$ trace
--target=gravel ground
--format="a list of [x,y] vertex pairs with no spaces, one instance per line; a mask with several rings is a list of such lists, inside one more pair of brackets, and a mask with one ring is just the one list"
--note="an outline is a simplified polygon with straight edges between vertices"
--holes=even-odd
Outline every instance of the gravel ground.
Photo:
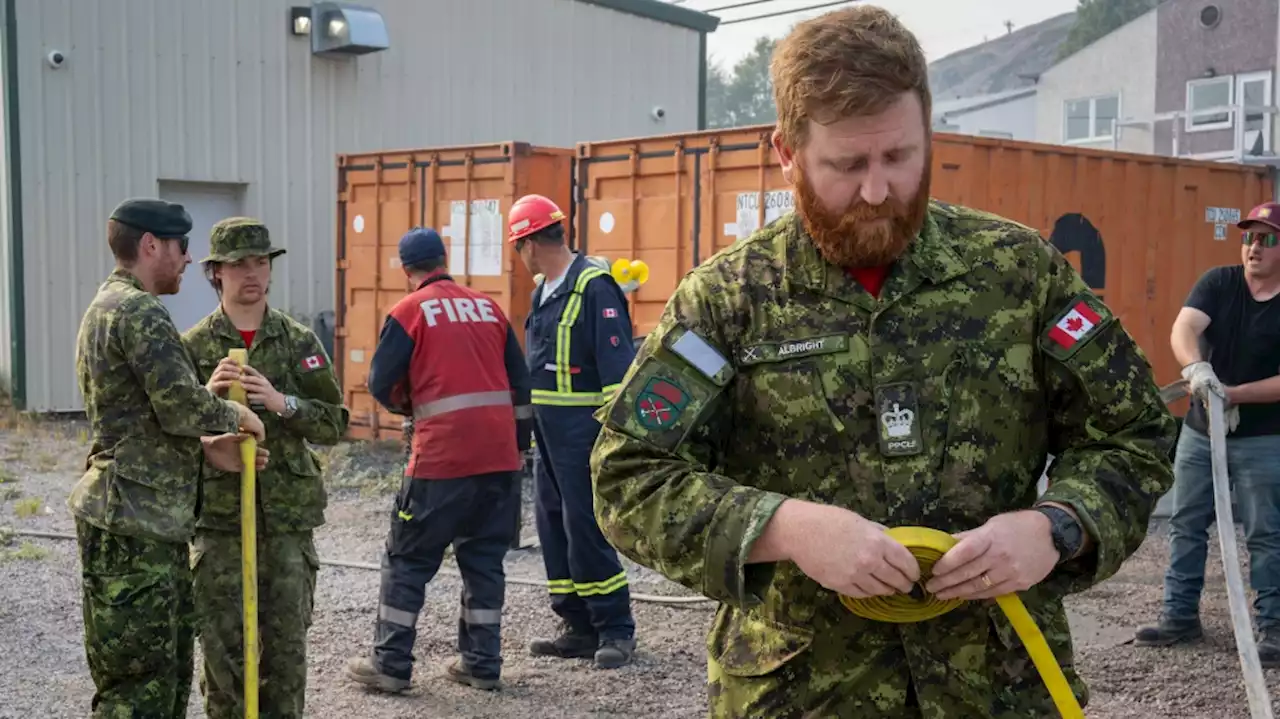
[[[369,648],[378,589],[378,572],[325,566],[318,579],[316,620],[310,636],[308,716],[319,719],[463,717],[528,718],[642,717],[649,719],[704,716],[705,633],[712,617],[712,604],[677,607],[635,602],[640,648],[634,665],[616,672],[596,672],[585,662],[556,662],[528,657],[526,647],[532,638],[549,635],[557,628],[541,586],[509,585],[504,620],[505,690],[498,694],[478,692],[435,678],[452,656],[460,581],[443,574],[430,585],[420,627],[416,685],[406,696],[384,697],[350,685],[341,672],[346,659]],[[1116,577],[1096,589],[1068,600],[1081,670],[1093,690],[1087,716],[1102,719],[1246,719],[1248,715],[1214,536],[1204,608],[1207,637],[1200,645],[1173,649],[1139,649],[1129,643],[1134,627],[1153,618],[1158,610],[1167,545],[1166,530],[1156,525],[1145,544]],[[75,542],[0,536],[0,719],[86,717],[92,688],[83,657]],[[71,422],[32,424],[0,419],[0,527],[56,532],[74,531],[64,499],[80,472],[86,441],[83,425]],[[376,564],[380,558],[396,471],[396,447],[338,446],[327,457],[332,489],[327,524],[317,534],[322,558]],[[689,593],[652,572],[628,563],[635,592],[683,596]],[[511,552],[507,561],[508,576],[543,580],[542,562],[535,547]],[[535,536],[530,496],[526,486],[524,536]],[[1280,699],[1280,672],[1267,670],[1271,693]],[[196,688],[188,716],[204,718]]]

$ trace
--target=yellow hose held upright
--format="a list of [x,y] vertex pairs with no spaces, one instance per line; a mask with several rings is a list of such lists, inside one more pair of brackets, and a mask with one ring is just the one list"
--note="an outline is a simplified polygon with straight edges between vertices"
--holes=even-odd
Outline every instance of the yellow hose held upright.
[[[1061,716],[1065,719],[1084,719],[1084,714],[1042,633],[1017,595],[1012,593],[995,598],[1026,648],[1045,684]],[[870,620],[894,623],[912,623],[926,621],[942,616],[963,604],[964,600],[939,600],[931,593],[925,592],[922,600],[903,594],[857,599],[841,595],[840,600],[852,613]],[[887,530],[888,535],[908,548],[918,561],[921,571],[921,586],[931,575],[932,566],[959,541],[943,531],[919,527],[897,527]]]
[[[240,447],[243,466],[241,481],[242,577],[243,599],[244,685],[245,719],[258,719],[259,662],[258,651],[258,592],[256,542],[256,440],[251,436],[241,442]],[[247,393],[239,381],[233,383],[228,392],[229,400],[248,406]],[[247,349],[232,349],[227,356],[242,366],[247,365]]]

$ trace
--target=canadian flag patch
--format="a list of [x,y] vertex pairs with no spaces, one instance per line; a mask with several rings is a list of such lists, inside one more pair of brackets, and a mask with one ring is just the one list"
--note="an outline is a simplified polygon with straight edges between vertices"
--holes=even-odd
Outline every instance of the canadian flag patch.
[[618,312],[616,308],[605,308],[602,313],[604,318],[615,318],[618,316]]
[[1071,350],[1083,340],[1087,339],[1102,323],[1103,319],[1085,300],[1078,300],[1049,331],[1048,335],[1051,340],[1064,350]]
[[327,365],[324,356],[317,354],[306,357],[301,362],[301,368],[305,371],[309,372],[321,369]]

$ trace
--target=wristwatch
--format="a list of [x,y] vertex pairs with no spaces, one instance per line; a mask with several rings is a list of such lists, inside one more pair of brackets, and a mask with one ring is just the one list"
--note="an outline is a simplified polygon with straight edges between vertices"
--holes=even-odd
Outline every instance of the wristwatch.
[[1058,507],[1047,505],[1038,505],[1033,508],[1048,517],[1051,523],[1051,535],[1053,544],[1059,553],[1059,565],[1074,557],[1081,549],[1084,539],[1083,527],[1070,513]]
[[298,408],[298,398],[292,395],[284,395],[284,402],[285,406],[284,411],[277,414],[282,418],[287,419],[291,418],[296,412]]

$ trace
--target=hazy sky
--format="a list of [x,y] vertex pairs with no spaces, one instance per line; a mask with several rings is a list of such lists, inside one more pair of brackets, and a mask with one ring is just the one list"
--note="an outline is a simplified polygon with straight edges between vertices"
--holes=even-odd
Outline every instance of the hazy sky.
[[[870,0],[895,13],[920,39],[930,61],[1007,33],[1005,21],[1012,21],[1016,29],[1076,9],[1078,0]],[[829,11],[832,7],[773,18],[723,25],[708,36],[708,48],[711,61],[730,65],[750,50],[756,38],[765,35],[776,37],[785,33],[795,22]],[[756,5],[713,12],[724,21],[820,5],[823,0],[767,0]],[[708,10],[738,3],[744,0],[673,0],[679,5],[697,10]]]

